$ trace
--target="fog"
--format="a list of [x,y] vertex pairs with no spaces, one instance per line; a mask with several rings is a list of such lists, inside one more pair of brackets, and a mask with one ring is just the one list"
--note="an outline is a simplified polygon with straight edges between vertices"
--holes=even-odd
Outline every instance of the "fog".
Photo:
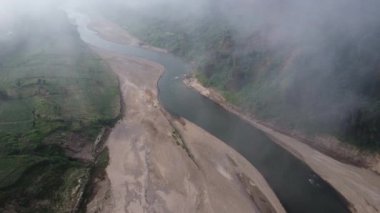
[[[285,61],[276,76],[267,81],[266,87],[272,87],[284,99],[279,101],[304,112],[305,116],[313,120],[333,126],[340,125],[347,122],[359,109],[371,107],[374,97],[379,97],[377,90],[379,81],[380,13],[380,1],[372,0],[359,1],[355,0],[323,0],[319,1],[305,0],[238,0],[181,1],[167,0],[123,1],[114,0],[115,5],[128,7],[133,11],[160,20],[166,21],[178,26],[186,31],[189,19],[198,20],[200,26],[213,15],[225,23],[232,34],[234,45],[235,57],[246,54],[258,49],[271,54],[273,59],[280,58]],[[96,3],[104,6],[100,0]],[[283,110],[282,114],[289,113]]]
[[221,14],[235,31],[234,35],[237,42],[246,38],[259,31],[265,32],[268,40],[270,44],[282,46],[285,44],[297,45],[301,45],[312,48],[326,46],[331,35],[342,36],[343,38],[360,40],[368,36],[379,27],[380,13],[378,12],[380,8],[380,2],[376,0],[366,0],[362,1],[352,0],[322,0],[318,1],[306,0],[206,0],[183,1],[175,0],[113,0],[109,1],[97,0],[92,1],[82,1],[86,4],[103,7],[107,5],[118,5],[126,7],[154,17],[184,21],[190,16],[193,18],[205,16],[211,14],[216,11]]
[[[321,0],[317,1],[307,0],[198,0],[189,1],[169,0],[79,0],[75,1],[51,0],[25,1],[27,0],[7,1],[2,0],[0,10],[1,15],[0,26],[2,34],[7,33],[13,19],[24,14],[32,15],[39,14],[53,6],[58,8],[70,6],[102,13],[116,8],[120,12],[126,8],[130,11],[158,20],[169,21],[186,31],[187,24],[189,19],[198,21],[200,25],[208,18],[214,16],[221,19],[232,33],[232,37],[234,44],[234,56],[238,57],[260,49],[272,53],[272,58],[281,57],[285,61],[277,75],[271,78],[268,84],[275,85],[285,97],[283,101],[313,111],[311,117],[319,117],[327,123],[342,122],[355,110],[371,102],[374,96],[379,97],[375,92],[379,78],[378,63],[379,58],[380,6],[380,1],[374,0]],[[346,61],[354,58],[356,62]],[[362,90],[367,84],[369,89]],[[368,67],[361,69],[366,63]]]
[[301,43],[304,45],[317,46],[326,44],[326,36],[333,34],[338,34],[348,38],[354,38],[359,39],[368,36],[373,30],[379,26],[379,16],[380,2],[376,0],[366,0],[362,1],[352,0],[322,0],[318,1],[304,0],[240,0],[236,1],[230,0],[212,0],[204,1],[198,0],[190,1],[168,0],[113,0],[109,1],[101,0],[79,0],[75,1],[53,0],[38,0],[34,1],[20,0],[2,0],[0,3],[0,12],[1,16],[0,25],[3,25],[9,21],[9,17],[15,17],[24,13],[33,14],[38,14],[53,6],[60,6],[70,4],[82,5],[87,7],[96,6],[104,7],[108,5],[120,5],[159,17],[164,16],[176,19],[189,15],[194,16],[200,16],[207,15],[212,10],[218,10],[223,14],[237,33],[236,38],[250,36],[252,32],[256,32],[261,30],[270,31],[268,35],[268,39],[275,44],[288,43]]
[[126,6],[150,15],[160,17],[164,16],[179,19],[187,15],[198,16],[203,16],[209,14],[212,10],[216,10],[222,14],[230,24],[237,34],[235,34],[237,40],[249,36],[254,32],[262,31],[271,32],[267,34],[269,40],[274,44],[283,45],[284,43],[291,44],[300,44],[314,47],[326,45],[326,37],[336,34],[345,38],[351,38],[360,39],[365,37],[379,27],[380,13],[378,12],[380,8],[380,2],[376,0],[367,0],[363,1],[351,0],[323,0],[319,1],[305,0],[240,0],[236,1],[230,0],[216,0],[202,1],[198,0],[190,1],[166,0],[131,0],[127,1],[119,0],[114,0],[115,3],[122,4]]
[[[0,32],[7,32],[16,27],[19,22],[24,22],[29,18],[38,18],[36,17],[43,18],[46,22],[49,18],[47,12],[52,12],[52,10],[57,9],[60,1],[56,0],[38,0],[34,1],[20,0],[0,0]],[[55,20],[50,20],[53,22]]]
[[[343,33],[347,36],[356,37],[364,37],[371,30],[375,27],[378,27],[379,17],[380,2],[376,0],[366,0],[362,1],[352,0],[322,0],[318,1],[304,0],[240,0],[236,1],[230,0],[210,0],[206,1],[198,0],[189,1],[171,0],[112,0],[108,1],[102,0],[71,0],[66,1],[62,0],[38,0],[34,1],[20,0],[2,0],[0,3],[0,13],[2,17],[12,15],[13,17],[24,13],[34,14],[39,13],[53,6],[73,4],[85,6],[89,8],[93,6],[121,5],[136,10],[156,16],[171,16],[174,20],[187,15],[198,16],[203,16],[216,9],[222,12],[229,22],[242,37],[246,36],[255,31],[271,29],[270,38],[273,42],[302,42],[307,43],[312,42],[323,43],[325,35],[331,33]],[[1,19],[0,23],[6,22],[6,19]]]

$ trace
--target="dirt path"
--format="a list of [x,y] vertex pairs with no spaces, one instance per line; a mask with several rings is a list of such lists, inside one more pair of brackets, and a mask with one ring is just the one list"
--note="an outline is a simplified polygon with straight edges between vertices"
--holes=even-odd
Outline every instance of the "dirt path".
[[193,78],[185,80],[185,84],[219,104],[229,111],[237,115],[265,133],[274,141],[286,149],[299,159],[303,161],[314,171],[330,184],[352,204],[351,208],[353,212],[366,213],[364,212],[373,213],[380,212],[380,176],[370,170],[342,163],[316,150],[296,139],[274,130],[249,117],[244,115],[233,108],[227,103],[222,96],[215,91],[204,87],[195,79]]
[[[109,165],[106,170],[107,176],[104,180],[97,181],[94,198],[88,203],[87,212],[171,212],[176,213],[191,212],[285,212],[279,201],[259,172],[246,160],[239,154],[219,140],[195,125],[183,119],[174,119],[160,107],[157,97],[157,81],[164,70],[161,65],[140,59],[128,57],[96,49],[100,56],[109,63],[112,69],[119,77],[123,101],[125,105],[125,114],[112,131],[107,141],[110,158]],[[111,39],[115,39],[121,43],[136,45],[136,42],[121,35],[108,35],[115,33],[124,33],[119,29],[108,29],[99,35]],[[102,25],[93,24],[98,32],[102,31],[105,21]],[[116,39],[120,37],[124,38],[123,42]],[[111,28],[116,25],[107,25]]]

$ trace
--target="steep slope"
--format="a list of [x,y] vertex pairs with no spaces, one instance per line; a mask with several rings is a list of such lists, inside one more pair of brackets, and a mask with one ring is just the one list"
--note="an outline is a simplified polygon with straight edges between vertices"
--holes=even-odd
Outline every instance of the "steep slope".
[[[205,2],[177,3],[158,3],[137,8],[130,8],[116,4],[106,15],[119,23],[133,33],[147,42],[156,46],[165,48],[194,62],[198,78],[207,86],[215,87],[222,92],[228,100],[261,118],[270,121],[283,128],[299,130],[308,134],[329,134],[334,135],[346,142],[370,149],[378,149],[380,136],[379,129],[379,94],[380,76],[379,65],[380,34],[377,10],[380,6],[376,1],[361,2],[351,1],[323,1],[317,4],[293,0],[284,2],[274,1],[210,1]],[[183,8],[190,8],[187,13]]]

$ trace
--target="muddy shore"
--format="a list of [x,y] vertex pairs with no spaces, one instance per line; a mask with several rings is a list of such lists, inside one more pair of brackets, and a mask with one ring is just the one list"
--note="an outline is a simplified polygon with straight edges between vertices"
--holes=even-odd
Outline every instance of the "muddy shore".
[[[157,81],[165,70],[161,65],[141,59],[129,57],[98,49],[94,49],[105,60],[119,77],[122,95],[125,106],[123,117],[112,130],[106,143],[109,150],[110,161],[106,171],[106,179],[98,180],[95,186],[95,194],[87,206],[87,212],[286,212],[263,177],[245,158],[221,141],[190,122],[181,118],[172,118],[160,105],[157,98]],[[107,20],[102,20],[100,24],[92,24],[91,28],[96,30],[103,37],[116,42],[134,45],[139,45],[116,25],[107,24]]]
[[351,204],[350,208],[352,212],[365,212],[374,213],[380,211],[380,177],[378,174],[371,170],[340,162],[327,155],[322,153],[301,141],[286,134],[280,132],[263,124],[263,123],[241,112],[235,107],[230,104],[216,91],[205,87],[193,77],[184,80],[184,82],[187,86],[192,88],[201,94],[217,103],[227,110],[235,114],[249,123],[262,131],[275,142],[287,150],[299,159],[306,163],[309,167],[334,188]]

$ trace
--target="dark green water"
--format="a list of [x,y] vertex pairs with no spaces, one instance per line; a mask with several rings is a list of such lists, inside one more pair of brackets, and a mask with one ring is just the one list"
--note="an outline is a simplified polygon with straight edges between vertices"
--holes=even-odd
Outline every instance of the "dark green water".
[[188,65],[181,59],[169,54],[165,54],[139,48],[113,43],[102,39],[93,32],[86,28],[87,22],[86,18],[82,15],[69,12],[70,17],[74,18],[81,36],[84,41],[91,45],[119,53],[151,60],[161,64],[165,66],[166,70],[159,82],[159,98],[161,103],[167,111],[174,115],[183,117],[191,121],[225,142],[239,152],[255,166],[262,174],[266,179],[288,212],[305,213],[332,213],[349,212],[345,203],[338,193],[303,163],[297,159],[292,155],[269,139],[267,136],[238,117],[230,113],[211,101],[185,86],[182,82],[182,77],[189,69]]

